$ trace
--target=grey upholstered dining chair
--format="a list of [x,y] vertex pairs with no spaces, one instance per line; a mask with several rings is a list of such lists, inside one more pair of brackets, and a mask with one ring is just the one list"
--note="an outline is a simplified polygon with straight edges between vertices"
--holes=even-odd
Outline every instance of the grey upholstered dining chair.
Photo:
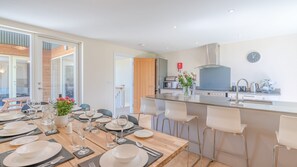
[[110,110],[104,109],[98,109],[97,112],[100,113],[101,113],[106,116],[112,117],[112,112]]

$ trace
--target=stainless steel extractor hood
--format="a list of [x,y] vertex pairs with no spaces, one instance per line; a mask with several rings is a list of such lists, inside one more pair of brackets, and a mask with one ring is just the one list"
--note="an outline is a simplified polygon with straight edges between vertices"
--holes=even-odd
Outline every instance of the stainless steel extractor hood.
[[206,55],[206,59],[205,57],[206,62],[205,65],[199,66],[195,68],[206,68],[217,67],[221,66],[220,63],[220,45],[218,43],[214,43],[212,44],[208,44],[202,47],[206,48],[205,49]]

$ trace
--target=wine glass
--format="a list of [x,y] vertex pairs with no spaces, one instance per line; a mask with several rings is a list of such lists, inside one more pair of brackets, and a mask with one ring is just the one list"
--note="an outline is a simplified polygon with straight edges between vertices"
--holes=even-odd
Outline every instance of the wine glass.
[[121,136],[118,140],[118,143],[123,143],[127,141],[125,140],[127,139],[123,138],[123,131],[125,126],[127,125],[128,121],[128,116],[124,114],[119,114],[117,118],[117,125],[121,126]]
[[31,107],[34,109],[35,113],[33,118],[38,118],[37,114],[38,110],[38,108],[39,110],[41,106],[41,102],[34,101],[36,102],[32,101],[31,102]]
[[48,114],[48,119],[50,123],[50,128],[49,133],[53,133],[57,132],[57,131],[55,127],[55,123],[54,119],[55,121],[55,116],[56,116],[54,111],[50,111]]
[[86,132],[81,124],[78,128],[78,133],[80,140],[81,138],[82,144],[80,151],[79,150],[78,155],[84,155],[88,153],[89,153],[90,150],[86,147],[85,141],[86,137],[85,138]]
[[95,114],[95,109],[90,109],[92,110],[87,110],[85,111],[85,115],[89,118],[88,122],[88,126],[86,128],[87,131],[91,131],[93,128],[91,123],[92,119],[92,118]]

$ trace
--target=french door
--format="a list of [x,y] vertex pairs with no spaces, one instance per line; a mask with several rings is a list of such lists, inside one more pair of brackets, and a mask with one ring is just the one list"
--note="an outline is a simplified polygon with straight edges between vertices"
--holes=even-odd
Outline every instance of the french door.
[[38,37],[36,43],[37,41],[37,48],[36,53],[34,57],[34,82],[34,93],[35,97],[44,101],[55,98],[59,97],[59,95],[64,96],[62,97],[68,96],[77,100],[78,100],[78,44],[69,42],[52,39],[44,37]]

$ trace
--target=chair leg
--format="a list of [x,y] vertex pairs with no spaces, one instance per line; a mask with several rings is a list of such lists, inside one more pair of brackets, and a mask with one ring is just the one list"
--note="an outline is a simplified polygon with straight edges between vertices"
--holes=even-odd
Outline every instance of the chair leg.
[[153,126],[152,126],[154,130],[156,130],[155,123],[155,118],[156,117],[152,116],[153,121],[151,122],[153,122]]
[[169,133],[171,136],[171,127],[170,120],[168,118],[164,118],[162,122],[162,134],[164,131],[164,124],[167,119],[169,126]]
[[159,116],[157,116],[156,121],[157,121],[156,124],[156,129],[155,129],[157,132],[158,128]]
[[[203,134],[203,140],[201,152],[201,156],[203,157],[203,153],[205,144],[206,134],[207,130],[211,128],[206,127],[205,129],[204,127]],[[203,158],[201,161],[201,166],[203,166]]]
[[246,166],[249,167],[248,154],[247,145],[246,132],[244,132],[244,134],[242,136],[244,141],[245,149],[246,162]]
[[279,145],[278,144],[274,146],[273,151],[273,156],[274,162],[273,163],[273,167],[277,167],[278,165],[278,159]]
[[[183,124],[182,122],[181,129],[179,137],[181,138],[184,126],[184,122]],[[189,140],[188,139],[188,141],[189,141]]]
[[199,152],[201,156],[201,145],[199,131],[199,126],[198,117],[197,119],[197,134],[198,140]]
[[215,161],[216,149],[216,131],[214,128],[214,132],[213,145],[213,159],[211,160]]

